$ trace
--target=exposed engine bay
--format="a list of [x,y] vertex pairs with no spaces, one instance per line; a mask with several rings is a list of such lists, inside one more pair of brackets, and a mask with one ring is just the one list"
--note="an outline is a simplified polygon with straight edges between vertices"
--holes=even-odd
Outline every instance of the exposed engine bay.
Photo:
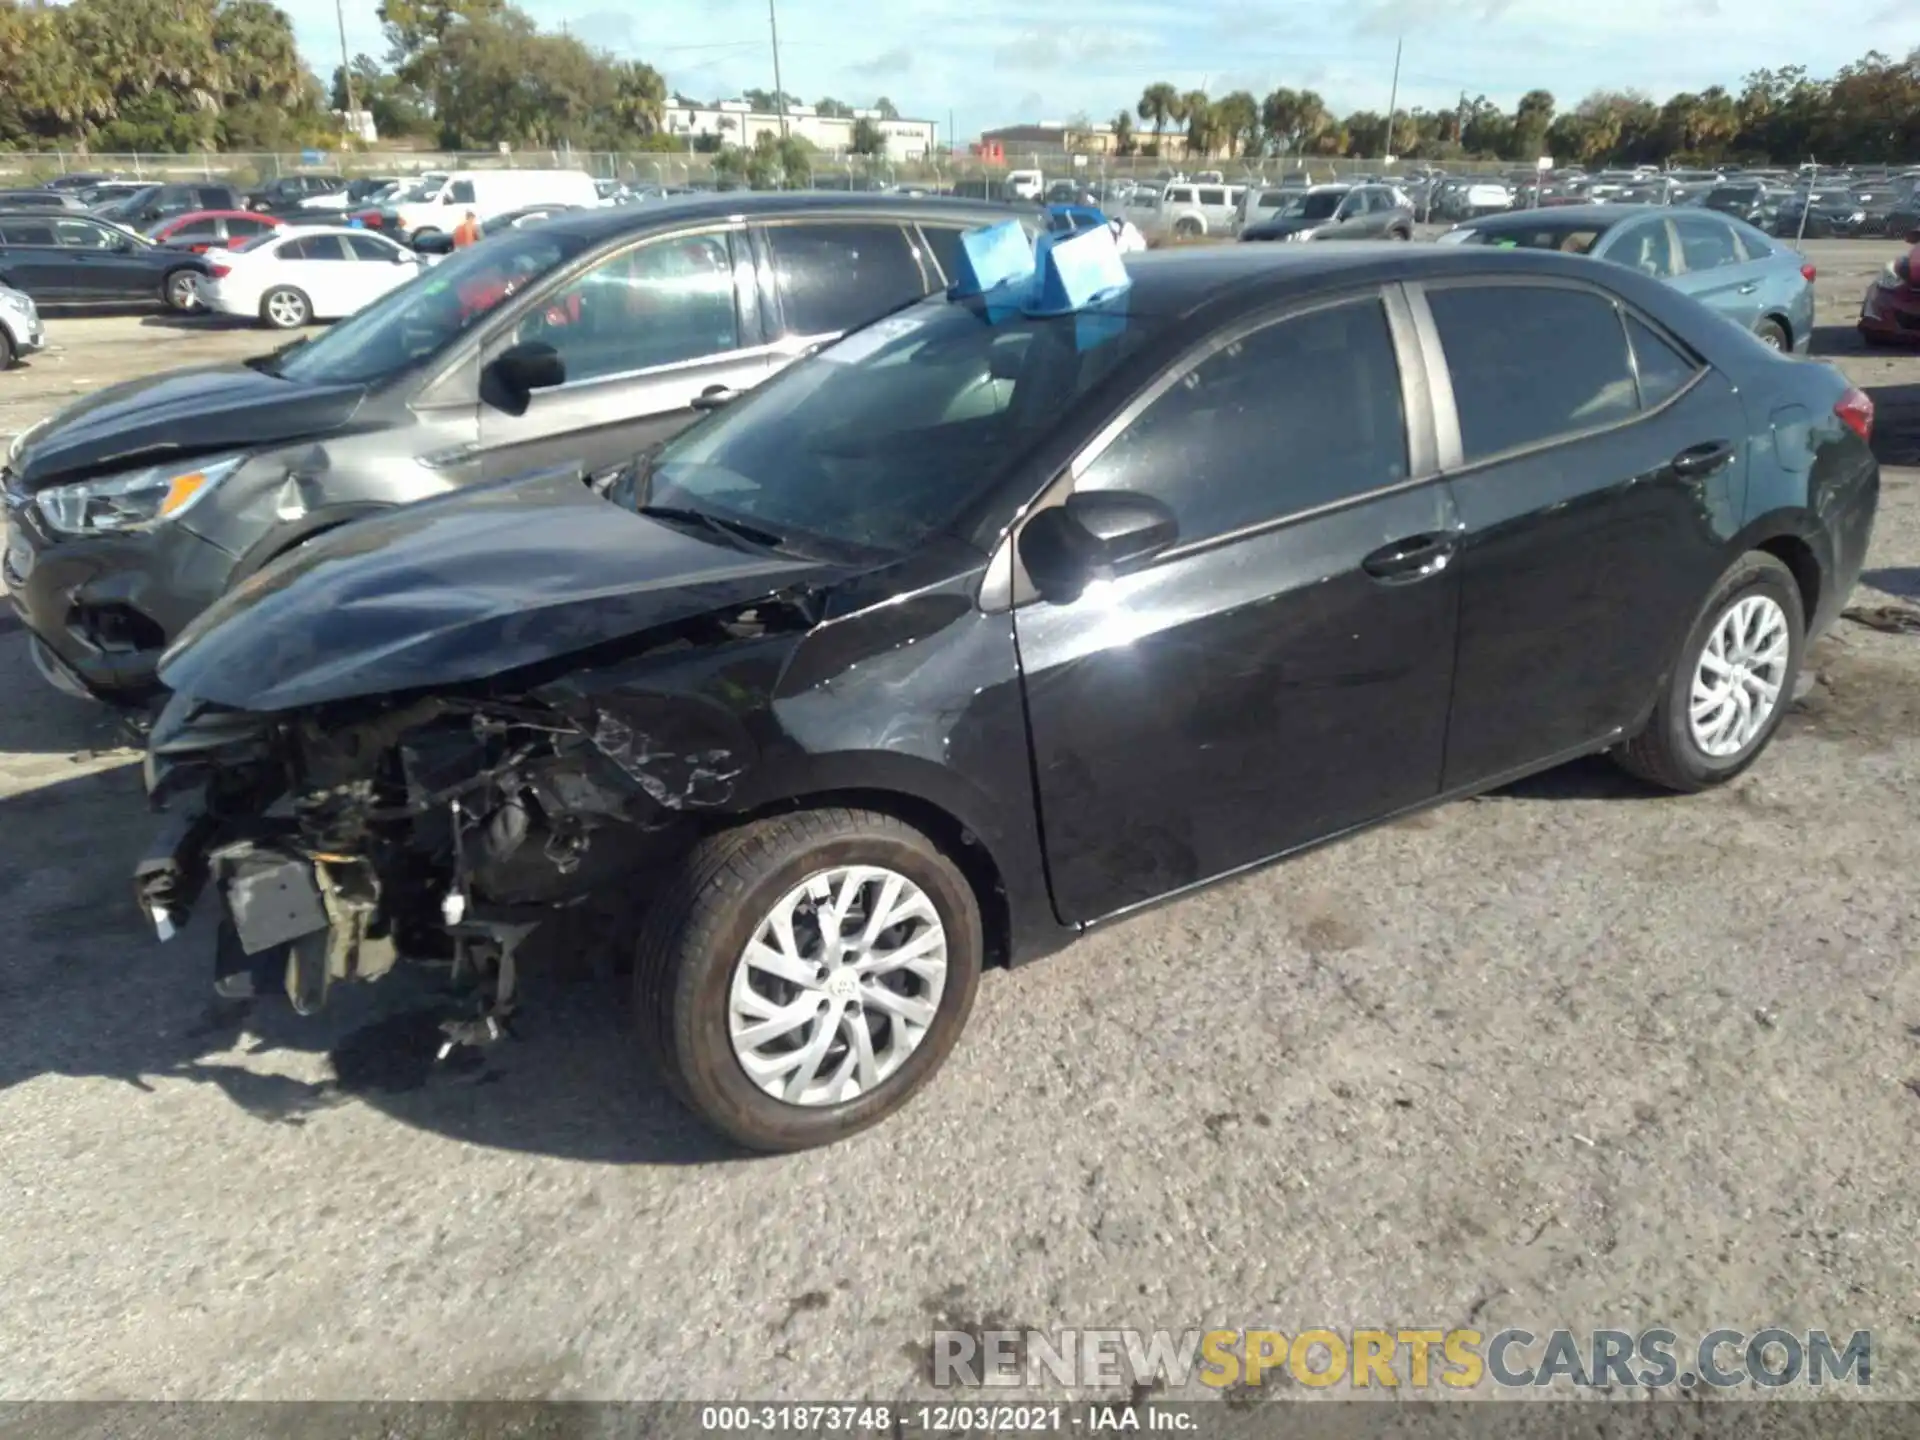
[[680,623],[632,647],[607,669],[455,689],[446,694],[361,698],[282,713],[247,712],[176,695],[153,729],[147,762],[149,795],[170,821],[134,876],[140,904],[164,940],[180,929],[209,885],[224,903],[215,985],[230,998],[281,991],[301,1014],[319,1009],[335,982],[378,979],[403,961],[443,967],[474,1003],[470,1015],[445,1025],[448,1046],[498,1039],[514,1009],[523,947],[537,933],[568,932],[644,895],[647,871],[676,859],[730,801],[753,750],[736,709],[699,693],[654,693],[634,684],[594,693],[592,680],[701,650],[751,652],[755,640],[804,628],[808,616],[790,600],[776,599]]

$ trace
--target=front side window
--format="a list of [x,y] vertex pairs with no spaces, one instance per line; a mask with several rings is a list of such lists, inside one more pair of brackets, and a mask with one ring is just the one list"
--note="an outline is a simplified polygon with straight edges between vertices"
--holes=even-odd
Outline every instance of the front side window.
[[31,246],[53,246],[57,242],[52,224],[32,221],[13,220],[0,225],[0,240],[10,245]]
[[1465,460],[1470,463],[1512,450],[1547,443],[1626,418],[1637,411],[1636,391],[1620,316],[1612,302],[1591,291],[1562,287],[1501,285],[1436,288],[1426,294],[1451,374]]
[[659,239],[614,255],[563,287],[519,324],[515,339],[551,344],[561,355],[569,384],[718,355],[739,348],[731,249],[726,235],[695,235]]
[[469,180],[458,180],[449,187],[446,197],[446,203],[457,204],[473,204],[476,198],[473,182]]
[[641,498],[656,504],[686,506],[745,521],[802,544],[896,554],[947,528],[1000,482],[1079,400],[1159,331],[1155,320],[1128,314],[1125,295],[1105,306],[1064,317],[990,316],[979,302],[928,301],[859,331],[781,374],[669,444],[654,467]]
[[237,238],[257,237],[276,228],[269,221],[237,217],[230,218],[225,222],[229,238]]
[[1204,206],[1224,206],[1227,202],[1226,191],[1219,189],[1201,189],[1199,193],[1199,203]]
[[1739,263],[1741,259],[1731,228],[1704,217],[1687,216],[1677,218],[1674,223],[1681,244],[1683,261],[1687,273],[1697,273]]
[[386,379],[444,351],[488,315],[579,254],[587,242],[576,237],[539,229],[503,232],[485,243],[460,250],[299,347],[254,364],[265,371],[316,384],[354,384]]
[[1079,476],[1077,490],[1124,490],[1155,496],[1174,510],[1182,543],[1202,540],[1379,489],[1408,478],[1406,430],[1396,354],[1383,305],[1371,297],[1279,321],[1229,344],[1189,371],[1149,405]]
[[344,245],[342,237],[334,234],[317,234],[291,239],[282,245],[277,254],[282,260],[321,261],[345,261],[351,258]]
[[211,219],[206,219],[193,222],[179,227],[169,232],[168,238],[175,241],[204,241],[219,238],[219,222]]
[[1322,220],[1334,217],[1346,195],[1345,191],[1301,193],[1297,195],[1282,213],[1283,218],[1293,218],[1311,220]]
[[362,233],[343,237],[352,256],[355,260],[392,264],[401,252],[397,245]]
[[770,227],[766,232],[781,296],[787,332],[802,336],[836,334],[859,327],[926,294],[926,282],[903,228],[885,222],[835,222]]
[[114,238],[102,227],[83,220],[58,220],[54,226],[59,244],[66,248],[104,250],[113,248]]

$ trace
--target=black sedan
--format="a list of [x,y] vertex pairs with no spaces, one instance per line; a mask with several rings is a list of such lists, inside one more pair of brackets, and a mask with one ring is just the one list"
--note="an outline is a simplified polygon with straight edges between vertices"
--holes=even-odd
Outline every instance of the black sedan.
[[42,305],[160,305],[180,311],[195,309],[198,279],[207,273],[207,262],[199,256],[160,246],[119,227],[85,215],[32,211],[0,212],[0,283],[25,293]]
[[[479,1009],[447,1023],[451,1040],[484,1040],[506,1022],[529,933],[581,917],[583,899],[636,905],[634,994],[645,1042],[684,1100],[744,1145],[779,1150],[830,1141],[881,1119],[925,1082],[958,1040],[984,966],[1026,962],[1115,917],[1345,833],[1599,750],[1664,788],[1695,792],[1737,776],[1762,753],[1788,706],[1807,642],[1834,621],[1861,567],[1879,494],[1868,400],[1832,369],[1785,360],[1652,279],[1556,254],[1393,245],[1222,247],[1118,259],[1097,230],[1057,244],[1038,280],[912,306],[826,349],[599,486],[561,469],[406,509],[335,532],[258,575],[191,625],[161,670],[174,695],[152,731],[147,782],[177,813],[138,877],[142,904],[168,935],[210,871],[224,901],[221,983],[319,1005],[330,983],[381,975],[401,957],[445,958],[479,987]],[[1107,280],[1090,300],[1071,278],[1091,263]]]

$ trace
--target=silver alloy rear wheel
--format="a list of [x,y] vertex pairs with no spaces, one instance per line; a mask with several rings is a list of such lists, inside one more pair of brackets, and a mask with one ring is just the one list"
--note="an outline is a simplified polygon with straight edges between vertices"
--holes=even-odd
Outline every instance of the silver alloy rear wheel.
[[183,270],[175,273],[168,279],[166,299],[170,307],[179,312],[191,311],[200,307],[199,278],[195,271]]
[[895,1075],[925,1037],[941,1007],[948,970],[947,935],[933,901],[916,883],[894,870],[874,865],[847,865],[814,873],[786,891],[763,918],[735,965],[729,996],[728,1027],[735,1057],[753,1083],[776,1100],[799,1106],[837,1106],[873,1092]]
[[305,296],[299,291],[290,287],[280,287],[268,292],[262,303],[262,315],[274,328],[287,329],[298,328],[306,324],[310,316],[310,306]]
[[1701,651],[1690,691],[1689,724],[1693,741],[1705,755],[1721,760],[1739,754],[1765,729],[1779,703],[1789,662],[1790,640],[1787,616],[1777,601],[1765,593],[1747,594],[1723,614]]

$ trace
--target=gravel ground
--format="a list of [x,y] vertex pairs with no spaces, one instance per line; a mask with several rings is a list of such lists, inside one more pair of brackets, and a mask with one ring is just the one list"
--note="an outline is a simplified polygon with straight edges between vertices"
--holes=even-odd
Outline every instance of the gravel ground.
[[[210,1005],[208,935],[156,947],[129,903],[127,869],[147,836],[135,764],[98,715],[39,684],[12,619],[0,622],[0,967],[0,1398],[890,1397],[921,1391],[931,1325],[1350,1326],[1872,1328],[1876,1393],[1920,1394],[1920,969],[1916,969],[1920,638],[1847,622],[1813,654],[1818,678],[1763,764],[1722,793],[1655,798],[1593,761],[1383,829],[1120,926],[1034,968],[987,978],[968,1036],[930,1092],[888,1126],[825,1152],[768,1160],[725,1154],[645,1079],[601,980],[549,980],[520,1040],[455,1071],[429,1074],[420,996],[400,982],[342,992],[318,1022]],[[1865,604],[1920,592],[1920,484],[1920,360],[1859,353],[1846,323],[1890,245],[1813,244],[1823,279],[1819,349],[1876,393],[1887,473]],[[264,334],[121,318],[55,321],[60,350],[0,379],[0,434],[117,375],[269,348]]]

